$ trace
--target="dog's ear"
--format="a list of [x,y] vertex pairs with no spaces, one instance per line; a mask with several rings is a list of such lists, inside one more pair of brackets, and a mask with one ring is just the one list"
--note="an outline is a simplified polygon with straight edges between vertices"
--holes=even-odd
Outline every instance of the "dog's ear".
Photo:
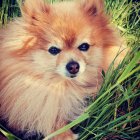
[[104,11],[104,0],[81,0],[81,5],[82,11],[83,11],[90,16],[94,16],[102,14]]
[[34,19],[36,17],[33,15],[38,15],[43,13],[47,13],[45,14],[49,13],[50,9],[50,8],[49,4],[46,4],[44,0],[25,0],[21,6],[21,10],[22,16],[26,18],[26,17],[30,18],[29,17]]

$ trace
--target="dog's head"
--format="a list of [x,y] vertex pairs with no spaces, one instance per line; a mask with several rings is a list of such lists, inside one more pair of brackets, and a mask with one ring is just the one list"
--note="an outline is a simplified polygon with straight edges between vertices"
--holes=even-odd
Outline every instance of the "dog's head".
[[23,25],[23,29],[27,31],[23,42],[23,46],[18,48],[16,52],[19,56],[29,58],[30,63],[32,59],[32,69],[40,73],[49,78],[58,77],[64,79],[83,79],[83,80],[87,77],[92,78],[97,75],[97,71],[98,67],[102,65],[102,56],[104,48],[113,44],[115,39],[113,33],[108,24],[108,21],[105,15],[104,11],[103,0],[84,0],[67,2],[63,2],[52,4],[48,4],[40,0],[26,0],[21,8],[23,17]]

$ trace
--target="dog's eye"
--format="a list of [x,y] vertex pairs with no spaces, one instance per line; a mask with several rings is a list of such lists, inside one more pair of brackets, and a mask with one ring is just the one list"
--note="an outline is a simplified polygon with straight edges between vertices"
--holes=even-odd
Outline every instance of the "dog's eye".
[[58,48],[53,46],[51,47],[50,47],[48,51],[49,51],[49,53],[53,54],[51,55],[56,55],[62,51]]
[[88,43],[84,43],[82,44],[77,48],[81,51],[87,51],[89,49],[90,45]]

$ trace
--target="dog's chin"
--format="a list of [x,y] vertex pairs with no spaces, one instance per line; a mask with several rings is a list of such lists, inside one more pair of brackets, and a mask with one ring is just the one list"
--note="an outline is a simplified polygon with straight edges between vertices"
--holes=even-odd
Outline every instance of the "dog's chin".
[[77,77],[77,75],[71,75],[68,77],[72,79]]

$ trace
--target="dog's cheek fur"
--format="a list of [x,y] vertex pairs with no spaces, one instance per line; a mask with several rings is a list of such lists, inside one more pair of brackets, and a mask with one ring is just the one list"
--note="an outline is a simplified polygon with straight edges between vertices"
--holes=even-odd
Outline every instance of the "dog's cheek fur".
[[[106,16],[104,9],[104,4],[103,0],[97,0],[99,1],[93,0],[85,0],[81,1],[81,6],[80,4],[81,11],[88,22],[89,26],[92,27],[91,37],[90,39],[92,43],[90,43],[96,45],[94,46],[93,46],[96,51],[89,55],[87,55],[91,57],[93,55],[97,57],[90,63],[95,63],[95,65],[98,64],[97,68],[98,67],[101,69],[107,70],[112,61],[115,57],[117,53],[124,49],[124,46],[122,46],[122,40],[120,40],[120,37],[118,33],[117,29],[114,28],[110,23],[109,17]],[[117,60],[115,63],[116,66],[122,60],[126,53],[126,51],[119,55]],[[121,46],[121,50],[120,48],[119,46]]]

